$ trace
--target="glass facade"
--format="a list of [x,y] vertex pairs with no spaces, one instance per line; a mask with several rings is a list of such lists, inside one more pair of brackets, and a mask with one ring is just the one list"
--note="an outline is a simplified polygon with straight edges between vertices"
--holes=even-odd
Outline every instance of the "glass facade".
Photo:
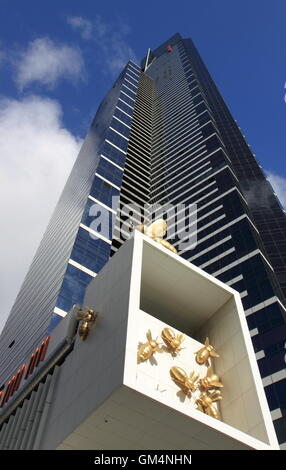
[[[0,337],[0,388],[5,383],[19,366],[41,342],[44,336],[53,329],[74,304],[82,302],[85,288],[109,259],[112,235],[112,225],[120,191],[133,112],[136,93],[140,71],[140,67],[130,61],[124,69],[100,105],[87,136],[46,231]],[[111,226],[109,233],[102,235],[99,227],[95,222],[101,207],[105,215],[110,216]],[[12,342],[14,347],[8,348]]]
[[[168,239],[177,249],[180,255],[234,288],[240,293],[265,389],[280,444],[286,442],[286,314],[285,305],[286,283],[286,219],[285,214],[201,59],[192,41],[176,34],[148,55],[139,66],[130,61],[126,66],[100,106],[82,149],[0,339],[0,357],[1,381],[5,381],[48,331],[52,330],[74,303],[82,303],[85,288],[122,244],[129,234],[128,221],[140,223],[146,220],[145,204],[149,205],[148,220],[152,220],[154,206],[160,205],[172,230]],[[108,231],[102,229],[101,211],[109,222]],[[191,209],[172,212],[170,205],[177,207],[183,204]],[[192,244],[184,245],[184,238],[193,240]],[[7,348],[14,341],[13,348]]]

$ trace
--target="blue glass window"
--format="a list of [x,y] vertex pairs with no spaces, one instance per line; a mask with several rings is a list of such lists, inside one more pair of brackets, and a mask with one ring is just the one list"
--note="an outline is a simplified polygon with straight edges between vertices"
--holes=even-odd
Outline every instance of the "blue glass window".
[[103,177],[107,179],[118,186],[121,186],[122,178],[123,174],[122,170],[119,169],[110,163],[106,160],[102,158],[101,157],[99,164],[97,168],[97,173],[101,175]]
[[134,74],[133,75],[136,80],[139,80],[140,76],[140,70],[136,69],[134,69],[132,65],[129,64],[126,70],[127,74],[128,73]]
[[115,197],[119,195],[119,191],[100,178],[96,176],[94,179],[90,192],[90,195],[101,202],[102,202],[108,206],[108,207],[112,207],[113,196],[114,197]]
[[115,129],[123,135],[127,137],[129,136],[130,132],[130,128],[126,126],[117,120],[118,119],[113,118],[110,125],[113,129]]
[[[72,265],[70,263],[67,268],[57,301],[56,306],[61,309],[68,312],[75,304],[82,304],[83,302],[86,288],[93,278],[93,277]],[[56,318],[52,318],[53,327],[57,324],[59,320],[55,317]]]
[[272,410],[278,408],[278,401],[276,396],[275,391],[271,385],[264,388],[264,389],[270,410]]
[[137,94],[135,90],[132,86],[128,87],[128,82],[126,85],[125,82],[122,86],[122,92],[124,92],[135,100]]
[[106,138],[108,140],[121,149],[126,152],[127,150],[128,144],[128,140],[122,137],[114,131],[111,129],[109,129]]
[[118,107],[124,111],[131,116],[133,112],[133,109],[122,101],[123,100],[118,100]]
[[132,118],[129,116],[128,116],[117,108],[116,108],[114,112],[114,116],[118,117],[118,119],[119,119],[128,125],[131,126],[132,122]]
[[275,431],[276,431],[279,444],[285,443],[286,439],[286,421],[285,416],[275,421],[274,420]]
[[124,84],[134,91],[136,94],[137,92],[137,85],[132,81],[131,80],[129,76],[127,76],[125,80],[123,81],[123,85]]
[[104,145],[102,153],[108,158],[119,165],[119,166],[124,167],[126,155],[124,154],[114,147],[107,142],[105,142]]
[[109,258],[110,250],[111,245],[103,240],[96,237],[86,230],[81,227],[78,232],[77,236],[71,255],[71,259],[75,261],[96,273],[98,273],[104,265],[105,265]]
[[123,94],[121,91],[120,95],[120,98],[128,104],[133,107],[134,107],[135,103],[134,99],[130,98],[126,93],[128,91],[127,89],[125,93],[125,90]]
[[129,81],[135,85],[133,86],[137,86],[138,80],[138,78],[135,78],[133,74],[132,76],[132,71],[131,73],[128,69],[124,78],[128,80]]

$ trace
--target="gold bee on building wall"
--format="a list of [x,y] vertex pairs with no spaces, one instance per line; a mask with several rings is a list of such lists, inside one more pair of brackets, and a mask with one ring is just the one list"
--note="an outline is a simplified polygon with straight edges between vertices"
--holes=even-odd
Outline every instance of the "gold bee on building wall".
[[95,324],[98,314],[97,312],[94,312],[94,310],[88,307],[87,311],[81,310],[78,311],[77,315],[77,319],[81,321],[78,331],[80,338],[84,341],[87,337],[92,328],[94,328]]
[[222,400],[221,392],[218,390],[213,390],[215,391],[210,391],[202,392],[197,400],[196,399],[197,408],[201,411],[208,415],[217,419],[220,419],[220,415],[218,410],[216,406],[214,406],[214,402],[216,402]]
[[184,394],[189,397],[190,397],[193,391],[194,393],[197,389],[197,387],[195,383],[197,380],[199,376],[200,375],[193,370],[192,370],[188,376],[184,369],[181,369],[183,368],[177,366],[173,366],[170,370],[170,374],[172,379],[181,389]]
[[195,353],[196,355],[196,362],[199,364],[204,364],[208,361],[209,357],[214,357],[218,358],[219,356],[219,354],[215,351],[214,347],[210,345],[208,336],[205,341],[205,346]]
[[207,368],[207,373],[206,377],[200,379],[200,386],[203,391],[206,391],[212,389],[216,389],[223,388],[223,384],[220,382],[220,378],[214,372],[211,366]]
[[181,345],[185,338],[184,334],[180,333],[176,335],[172,329],[170,328],[164,328],[161,333],[161,336],[169,351],[174,355],[178,353],[182,349]]
[[[176,366],[171,367],[169,371],[172,380],[189,399],[193,395],[197,409],[208,415],[220,420],[219,406],[214,403],[222,400],[221,390],[223,386],[218,375],[214,373],[212,366],[208,362],[210,357],[215,358],[220,356],[209,342],[209,338],[207,336],[204,346],[195,353],[196,362],[201,366],[208,365],[206,376],[199,379],[201,373],[192,369],[189,376],[182,367]],[[160,347],[160,343],[152,337],[150,329],[146,333],[147,342],[139,346],[137,356],[137,363],[146,361],[151,358],[157,352],[163,352],[166,348]],[[185,335],[181,333],[176,334],[171,328],[165,327],[161,332],[161,336],[167,348],[174,357],[182,349],[181,345],[185,339]],[[165,388],[161,390],[158,383],[156,390],[161,392],[167,390]]]
[[157,342],[157,337],[156,340],[152,339],[152,335],[150,329],[146,332],[146,337],[148,341],[140,346],[138,352],[137,357],[137,361],[138,363],[146,361],[152,357],[155,352],[159,352],[160,350],[160,343]]

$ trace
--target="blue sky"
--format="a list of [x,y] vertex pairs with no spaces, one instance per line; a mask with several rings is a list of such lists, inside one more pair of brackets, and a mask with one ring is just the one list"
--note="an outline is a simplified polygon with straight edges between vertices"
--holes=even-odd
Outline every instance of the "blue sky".
[[0,276],[0,290],[5,299],[0,326],[7,315],[64,184],[89,125],[100,101],[129,57],[139,61],[145,54],[148,47],[154,48],[176,32],[193,39],[202,57],[263,169],[269,173],[271,181],[286,208],[286,167],[285,163],[286,91],[286,0],[206,0],[202,2],[192,0],[135,2],[130,0],[100,2],[95,0],[70,1],[0,0],[0,209],[2,220],[6,221],[1,231],[0,256],[2,268]]

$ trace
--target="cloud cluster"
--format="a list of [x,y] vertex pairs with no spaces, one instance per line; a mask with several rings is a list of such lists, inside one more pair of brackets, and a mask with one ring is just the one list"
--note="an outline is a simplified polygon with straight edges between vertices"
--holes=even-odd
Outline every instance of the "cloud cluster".
[[26,50],[22,52],[14,64],[16,72],[16,83],[21,91],[26,87],[35,82],[39,82],[52,88],[56,86],[60,79],[67,79],[76,81],[83,77],[84,73],[84,63],[82,55],[78,48],[64,44],[57,44],[48,38],[37,38],[29,44]]
[[272,186],[281,204],[286,211],[286,178],[278,175],[272,172],[266,172],[267,179],[268,179]]
[[130,33],[130,29],[127,23],[121,20],[114,24],[104,22],[101,16],[98,14],[93,22],[80,16],[70,17],[67,20],[74,30],[79,31],[83,39],[93,41],[97,46],[97,59],[103,66],[105,71],[107,71],[115,75],[125,66],[129,59],[138,62],[138,60],[134,51],[128,43],[126,36]]
[[1,262],[0,283],[2,292],[6,294],[1,297],[0,332],[35,252],[50,217],[59,197],[80,147],[81,141],[73,136],[62,124],[62,111],[60,105],[56,101],[38,96],[32,96],[21,100],[11,99],[0,99],[0,194],[1,232],[0,255]]
[[82,17],[76,16],[78,17],[68,17],[67,20],[68,24],[69,24],[75,29],[80,31],[82,38],[88,40],[88,39],[92,39],[93,33],[93,27],[92,22]]

